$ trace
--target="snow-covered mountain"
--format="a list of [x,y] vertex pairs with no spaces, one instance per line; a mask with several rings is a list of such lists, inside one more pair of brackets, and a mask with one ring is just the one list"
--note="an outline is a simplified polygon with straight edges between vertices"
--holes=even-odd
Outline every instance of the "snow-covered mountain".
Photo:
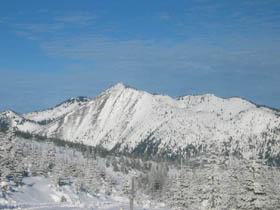
[[280,161],[280,112],[267,108],[258,106],[243,99],[236,97],[225,99],[209,94],[193,96],[185,96],[174,99],[166,95],[154,95],[147,92],[137,90],[119,83],[92,99],[80,98],[67,101],[52,109],[40,112],[34,112],[21,115],[11,111],[7,111],[0,114],[0,122],[7,122],[16,129],[44,136],[82,143],[93,146],[101,146],[109,150],[139,154],[145,153],[149,155],[162,154],[170,156],[180,155],[187,156],[192,156],[199,153],[233,154],[247,158],[264,158],[271,161]]

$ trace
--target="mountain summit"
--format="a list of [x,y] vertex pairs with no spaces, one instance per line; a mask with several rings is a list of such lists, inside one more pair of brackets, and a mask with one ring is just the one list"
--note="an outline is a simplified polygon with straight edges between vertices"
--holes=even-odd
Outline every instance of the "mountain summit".
[[278,161],[279,156],[280,130],[280,113],[274,110],[256,105],[240,98],[223,99],[210,94],[192,96],[192,95],[180,97],[175,99],[165,95],[156,95],[130,88],[122,83],[118,83],[93,99],[84,98],[80,100],[69,100],[51,109],[40,112],[27,113],[16,117],[10,117],[5,112],[0,114],[0,119],[6,122],[15,129],[35,134],[93,146],[101,146],[106,149],[121,152],[127,152],[137,155],[144,154],[171,157],[182,156],[187,157],[199,154],[214,154],[237,155],[246,158],[260,158],[272,161]]

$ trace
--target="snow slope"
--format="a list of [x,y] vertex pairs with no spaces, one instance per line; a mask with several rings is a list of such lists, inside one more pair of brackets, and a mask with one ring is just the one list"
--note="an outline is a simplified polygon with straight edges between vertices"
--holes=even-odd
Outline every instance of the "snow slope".
[[276,141],[269,150],[274,157],[279,153],[280,131],[280,113],[274,110],[258,106],[238,97],[223,99],[210,94],[194,96],[184,96],[175,99],[165,95],[155,95],[134,89],[119,83],[92,99],[85,101],[81,104],[55,108],[49,111],[26,114],[20,117],[36,122],[51,119],[56,119],[38,127],[31,123],[12,124],[21,130],[28,130],[33,133],[62,139],[94,146],[101,145],[109,150],[127,151],[134,153],[164,153],[170,155],[181,153],[185,156],[191,156],[198,152],[225,153],[239,153],[248,158],[267,152],[263,148],[268,148],[270,139]]

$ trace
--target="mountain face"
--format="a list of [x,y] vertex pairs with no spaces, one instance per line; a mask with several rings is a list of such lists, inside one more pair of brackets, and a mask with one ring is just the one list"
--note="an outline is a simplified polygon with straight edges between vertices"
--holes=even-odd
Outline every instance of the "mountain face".
[[184,96],[175,99],[165,95],[154,95],[128,87],[119,83],[92,99],[82,97],[69,100],[51,109],[39,112],[28,113],[21,115],[11,111],[7,111],[0,114],[0,123],[9,127],[34,134],[71,141],[93,146],[101,146],[108,150],[112,150],[120,152],[128,152],[133,154],[162,155],[173,157],[178,156],[188,157],[200,154],[215,154],[234,155],[248,159],[257,158],[264,159],[273,163],[280,162],[280,112],[267,108],[258,106],[238,97],[223,99],[210,94],[194,96]]

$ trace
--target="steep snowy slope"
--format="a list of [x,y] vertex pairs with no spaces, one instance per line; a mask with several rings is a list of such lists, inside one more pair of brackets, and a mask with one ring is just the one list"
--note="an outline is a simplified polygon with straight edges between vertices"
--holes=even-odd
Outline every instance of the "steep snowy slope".
[[[121,84],[117,84],[103,93],[59,119],[42,127],[36,133],[65,140],[84,143],[88,145],[101,145],[109,150],[116,150],[137,153],[163,153],[173,155],[176,153],[181,153],[187,156],[193,155],[199,152],[208,151],[220,153],[242,153],[242,155],[248,157],[255,156],[260,153],[263,146],[264,141],[269,138],[276,140],[275,146],[279,145],[279,134],[280,122],[279,113],[267,108],[259,108],[253,104],[240,98],[236,98],[222,99],[210,94],[195,96],[186,96],[176,99],[163,95],[153,95],[143,91],[139,91]],[[255,150],[252,152],[252,144],[254,144]],[[264,137],[264,132],[266,135],[266,139]]]

